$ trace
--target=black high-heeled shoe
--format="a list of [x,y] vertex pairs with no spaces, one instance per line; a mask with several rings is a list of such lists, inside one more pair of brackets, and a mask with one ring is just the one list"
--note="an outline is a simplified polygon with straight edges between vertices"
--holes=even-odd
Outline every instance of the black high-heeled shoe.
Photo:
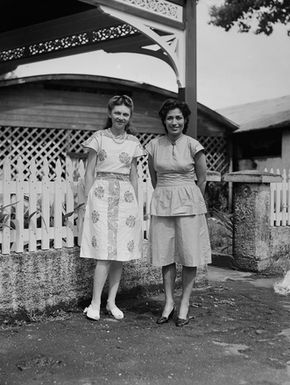
[[157,319],[156,323],[158,324],[162,324],[167,323],[172,317],[173,319],[173,317],[175,310],[175,305],[172,310],[168,316],[169,317],[161,316],[161,317]]
[[180,318],[177,318],[175,324],[178,327],[182,327],[188,324],[189,322],[189,318],[184,319]]

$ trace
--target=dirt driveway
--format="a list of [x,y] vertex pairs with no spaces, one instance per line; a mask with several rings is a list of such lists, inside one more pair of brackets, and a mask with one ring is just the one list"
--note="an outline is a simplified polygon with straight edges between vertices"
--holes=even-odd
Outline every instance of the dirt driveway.
[[59,311],[46,318],[36,319],[32,322],[21,322],[11,325],[3,320],[0,330],[0,384],[15,385],[55,384],[62,385],[126,385],[285,385],[290,385],[290,296],[280,296],[273,291],[273,279],[217,268],[209,268],[210,286],[203,290],[193,290],[191,312],[194,317],[186,327],[177,328],[173,322],[160,326],[154,323],[162,308],[162,294],[154,293],[147,297],[123,299],[120,304],[126,315],[124,321],[116,321],[103,315],[100,322],[91,322],[85,319],[80,309],[72,309],[68,312]]

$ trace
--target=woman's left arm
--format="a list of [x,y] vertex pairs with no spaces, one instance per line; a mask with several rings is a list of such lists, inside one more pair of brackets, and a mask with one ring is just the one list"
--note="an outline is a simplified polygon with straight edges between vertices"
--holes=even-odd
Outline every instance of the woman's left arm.
[[137,200],[138,200],[138,180],[137,163],[137,158],[134,158],[132,162],[130,174],[130,180],[133,186]]
[[197,180],[197,185],[200,189],[202,193],[203,197],[205,193],[206,181],[206,176],[207,170],[206,161],[206,157],[203,151],[199,151],[195,156],[195,168]]

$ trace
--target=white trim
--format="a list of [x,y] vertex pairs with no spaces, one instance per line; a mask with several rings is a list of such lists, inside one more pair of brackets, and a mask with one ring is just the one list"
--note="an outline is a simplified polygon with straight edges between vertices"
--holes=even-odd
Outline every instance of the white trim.
[[[106,6],[100,6],[101,10],[105,13],[110,15],[131,25],[135,28],[154,41],[164,52],[170,60],[172,69],[174,70],[177,80],[178,87],[185,87],[185,32],[172,27],[166,26],[160,23],[148,20],[138,16],[133,16]],[[158,30],[163,31],[169,35],[161,36],[153,30]]]
[[125,4],[133,7],[139,9],[149,12],[156,15],[164,17],[174,21],[183,22],[183,7],[165,0],[115,0],[116,2]]

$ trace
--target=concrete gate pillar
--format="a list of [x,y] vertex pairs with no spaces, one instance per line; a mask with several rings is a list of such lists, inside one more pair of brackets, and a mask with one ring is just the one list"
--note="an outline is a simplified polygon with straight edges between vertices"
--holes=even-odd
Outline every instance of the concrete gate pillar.
[[272,240],[273,232],[270,223],[270,183],[276,183],[281,181],[281,176],[254,170],[246,170],[227,174],[224,179],[229,182],[233,182],[233,254],[236,266],[242,270],[257,272],[265,270],[271,265],[273,255]]

